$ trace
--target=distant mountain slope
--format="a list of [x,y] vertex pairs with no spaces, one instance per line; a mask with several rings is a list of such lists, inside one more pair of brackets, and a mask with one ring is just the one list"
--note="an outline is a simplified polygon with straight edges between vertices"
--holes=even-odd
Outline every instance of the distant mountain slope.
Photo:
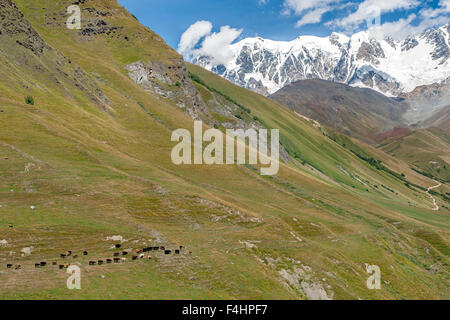
[[438,112],[429,118],[419,123],[420,126],[425,128],[432,127],[436,127],[441,129],[447,132],[450,132],[450,105],[443,108]]
[[450,83],[435,83],[435,84],[420,86],[416,88],[412,91],[401,95],[398,97],[410,105],[410,109],[402,116],[407,124],[415,124],[432,117],[436,114],[441,112],[442,108],[450,105]]
[[368,31],[356,33],[350,37],[335,32],[328,37],[301,36],[291,42],[275,41],[259,38],[246,38],[232,45],[233,59],[225,65],[214,66],[212,58],[205,56],[197,56],[193,62],[202,66],[241,86],[254,90],[263,94],[272,94],[286,85],[299,80],[317,78],[345,83],[353,86],[368,87],[391,96],[396,96],[403,92],[412,91],[415,87],[445,81],[450,76],[450,23],[439,28],[431,29],[421,34],[412,35],[402,41],[396,41],[390,38],[376,40]]
[[413,131],[409,128],[403,127],[397,127],[392,130],[382,133],[377,136],[377,141],[381,141],[383,143],[388,143],[394,141],[403,137],[411,133]]
[[444,181],[450,181],[450,133],[437,128],[430,128],[415,131],[399,139],[382,146],[381,149],[390,154],[396,158],[401,159],[407,162],[414,168],[426,174]]
[[325,125],[339,130],[354,137],[367,141],[372,142],[376,141],[378,134],[388,131],[402,124],[402,114],[408,109],[408,105],[392,98],[389,98],[371,89],[358,88],[354,88],[344,84],[322,80],[303,80],[292,83],[281,89],[269,97],[276,101],[303,115],[318,121]]

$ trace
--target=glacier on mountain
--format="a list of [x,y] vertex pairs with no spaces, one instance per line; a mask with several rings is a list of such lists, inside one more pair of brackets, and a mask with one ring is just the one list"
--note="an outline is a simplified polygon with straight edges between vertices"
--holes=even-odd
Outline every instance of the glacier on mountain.
[[311,79],[316,78],[344,83],[354,86],[371,88],[390,96],[397,96],[402,93],[411,91],[418,86],[442,82],[450,77],[450,23],[439,28],[433,28],[420,34],[410,36],[400,41],[388,37],[381,39],[374,37],[370,31],[359,32],[349,37],[343,34],[333,33],[328,37],[301,36],[291,41],[274,41],[261,38],[246,38],[230,46],[234,58],[225,65],[213,65],[211,56],[195,56],[192,62],[212,71],[237,84],[265,95],[272,94],[286,85],[298,80]]

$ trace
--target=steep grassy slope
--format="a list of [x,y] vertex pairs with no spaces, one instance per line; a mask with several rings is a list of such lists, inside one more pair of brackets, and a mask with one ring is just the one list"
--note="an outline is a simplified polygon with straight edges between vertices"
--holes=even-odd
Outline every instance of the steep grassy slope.
[[415,131],[406,136],[385,145],[383,145],[381,149],[398,158],[403,160],[408,163],[417,170],[445,182],[450,182],[450,133],[437,128],[430,128]]
[[[272,299],[333,298],[448,298],[448,211],[433,212],[431,199],[418,187],[407,187],[404,181],[386,171],[378,169],[341,144],[334,141],[315,123],[263,97],[238,87],[198,67],[187,66],[204,84],[190,80],[181,57],[152,32],[142,26],[114,1],[88,0],[79,2],[83,16],[82,31],[65,29],[66,8],[72,1],[15,1],[18,9],[8,0],[1,0],[0,12],[3,16],[0,37],[0,122],[0,240],[7,240],[0,248],[0,298],[219,298],[265,298]],[[193,116],[224,129],[227,122],[281,129],[281,143],[288,154],[276,177],[262,177],[253,166],[174,166],[170,159],[172,129],[193,128]],[[157,244],[173,249],[181,245],[185,247],[180,255],[152,253],[153,259],[90,267],[87,261],[112,257],[112,242],[105,239],[114,235],[124,236],[123,248],[135,249]],[[38,261],[76,262],[82,268],[82,291],[66,290],[67,273],[54,267],[33,268]],[[382,272],[382,290],[373,291],[366,288],[366,263],[379,265]],[[418,186],[428,187],[434,182],[399,163],[406,178]],[[156,75],[148,81],[140,82],[129,68],[140,61]],[[78,254],[87,249],[90,255],[62,260],[58,255],[68,250]],[[378,150],[375,156],[387,164],[392,160]],[[21,270],[7,269],[6,263],[21,264]],[[21,249],[31,246],[31,255],[20,256]],[[33,96],[35,105],[26,104],[24,96]]]

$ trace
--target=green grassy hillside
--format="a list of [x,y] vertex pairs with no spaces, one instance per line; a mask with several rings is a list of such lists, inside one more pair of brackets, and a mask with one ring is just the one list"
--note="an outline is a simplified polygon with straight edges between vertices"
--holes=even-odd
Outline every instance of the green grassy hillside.
[[[73,1],[16,0],[17,8],[8,0],[0,2],[0,44],[0,197],[0,257],[0,298],[67,299],[206,299],[420,299],[448,299],[449,211],[442,206],[438,212],[432,210],[433,202],[422,189],[434,185],[433,181],[408,168],[405,163],[393,159],[381,151],[354,143],[364,158],[315,123],[268,99],[238,87],[199,67],[188,65],[154,33],[141,25],[114,1],[100,0],[79,1],[83,16],[83,30],[65,29],[66,9]],[[179,128],[193,129],[193,116],[224,130],[226,123],[280,129],[282,146],[286,153],[278,175],[264,178],[253,166],[175,166],[170,160],[172,130]],[[128,260],[122,263],[88,266],[89,260],[112,258],[114,242],[106,238],[117,235],[123,236],[122,248],[135,250],[150,245],[174,249],[184,245],[180,255],[151,252],[152,259]],[[66,287],[67,273],[54,266],[35,268],[34,264],[41,261],[79,264],[82,274],[82,290],[69,291]],[[379,265],[382,273],[382,289],[373,291],[366,288],[366,263]],[[130,64],[140,62],[159,75],[138,85],[130,75]],[[368,160],[372,156],[393,170],[382,170]],[[79,256],[61,259],[60,254],[68,250]],[[21,264],[21,270],[6,269],[6,263]],[[33,96],[34,105],[25,103],[25,96]],[[404,180],[395,174],[405,174]]]
[[414,168],[425,175],[442,181],[448,183],[450,180],[450,133],[437,128],[430,128],[415,131],[404,137],[382,146],[381,149],[397,158],[401,159],[408,163]]

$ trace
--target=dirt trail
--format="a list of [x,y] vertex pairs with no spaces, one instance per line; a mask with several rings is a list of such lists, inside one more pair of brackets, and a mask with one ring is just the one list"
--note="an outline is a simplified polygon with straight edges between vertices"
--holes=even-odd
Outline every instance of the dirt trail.
[[430,191],[436,188],[439,188],[442,184],[434,180],[437,183],[439,183],[435,186],[429,187],[427,190],[427,192],[431,199],[432,199],[435,206],[436,207],[431,210],[438,211],[440,209],[435,198],[431,195]]

